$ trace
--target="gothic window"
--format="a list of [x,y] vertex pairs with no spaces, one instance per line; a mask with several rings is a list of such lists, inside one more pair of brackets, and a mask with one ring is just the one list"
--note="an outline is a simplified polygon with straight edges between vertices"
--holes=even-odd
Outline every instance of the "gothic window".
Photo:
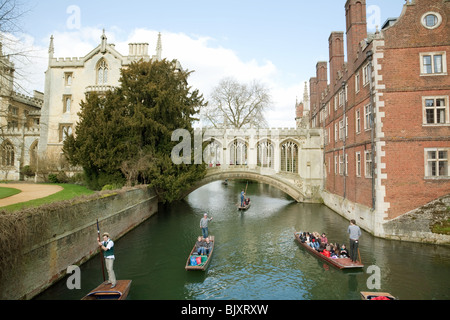
[[212,142],[206,146],[205,150],[204,151],[204,160],[208,165],[213,166],[217,166],[221,164],[222,160],[222,147],[220,143],[215,140],[212,140]]
[[97,72],[97,84],[100,85],[106,84],[108,81],[108,67],[107,62],[103,59],[98,63]]
[[61,142],[65,141],[67,137],[71,135],[73,133],[72,129],[72,125],[70,124],[62,124],[60,125],[59,134],[59,138],[60,142]]
[[298,146],[295,142],[291,141],[288,141],[281,145],[281,171],[294,173],[298,173]]
[[8,166],[14,166],[15,156],[14,148],[12,144],[9,142],[7,141],[3,143],[1,149],[2,165],[3,167]]
[[70,86],[72,85],[73,73],[71,72],[66,72],[65,75],[65,86]]
[[274,162],[273,164],[274,159],[273,154],[274,156],[274,148],[272,144],[269,140],[265,140],[259,143],[258,142],[257,151],[257,165],[261,167],[270,168],[274,168]]
[[63,104],[64,104],[63,108],[63,112],[65,113],[69,113],[71,111],[71,107],[72,97],[71,95],[64,95],[63,98]]
[[230,150],[230,164],[233,165],[246,165],[247,163],[247,146],[245,142],[239,140],[235,140],[231,143]]

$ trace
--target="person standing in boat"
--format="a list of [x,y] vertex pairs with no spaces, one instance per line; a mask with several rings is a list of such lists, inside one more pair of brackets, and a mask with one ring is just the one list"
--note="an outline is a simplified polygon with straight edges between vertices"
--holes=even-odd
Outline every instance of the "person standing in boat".
[[359,241],[359,237],[361,236],[361,232],[360,228],[356,224],[355,220],[353,218],[351,221],[350,219],[350,224],[348,227],[347,231],[349,234],[350,258],[352,262],[356,262],[357,260]]
[[240,195],[241,199],[241,205],[239,206],[244,207],[245,196],[245,192],[243,189]]
[[200,227],[202,230],[202,234],[205,239],[208,237],[208,223],[214,218],[208,218],[207,213],[204,213],[204,217],[200,220]]
[[103,252],[106,267],[108,275],[108,283],[111,283],[111,288],[114,288],[116,285],[116,279],[115,274],[113,269],[114,259],[115,261],[114,250],[114,243],[110,238],[109,234],[105,232],[104,234],[103,232],[103,241],[100,241],[99,237],[98,239],[98,244],[101,248]]

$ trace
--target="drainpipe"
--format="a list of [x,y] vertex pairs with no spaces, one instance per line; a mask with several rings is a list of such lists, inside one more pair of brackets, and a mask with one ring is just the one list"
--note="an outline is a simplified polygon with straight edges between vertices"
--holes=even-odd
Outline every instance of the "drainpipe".
[[344,200],[346,197],[346,177],[347,173],[346,166],[346,153],[345,155],[346,149],[346,130],[347,126],[346,119],[346,95],[345,90],[346,82],[344,81],[342,82],[343,98],[343,180],[344,190],[343,194]]
[[326,111],[325,108],[326,104],[323,103],[322,105],[323,115],[323,142],[323,164],[322,169],[323,167],[322,178],[323,178],[322,185],[323,183],[322,188],[326,190],[327,173],[326,166],[326,149],[327,145],[326,136],[325,131],[326,133],[326,123],[325,119],[326,115]]
[[368,70],[369,74],[370,94],[370,99],[369,97],[370,105],[370,109],[371,113],[370,118],[371,124],[370,122],[371,130],[371,156],[372,164],[371,168],[372,196],[372,208],[374,211],[376,202],[375,183],[375,145],[374,141],[375,137],[375,119],[374,114],[373,97],[374,95],[373,90],[372,71],[373,53],[370,49],[366,54],[367,58],[369,61],[369,65]]

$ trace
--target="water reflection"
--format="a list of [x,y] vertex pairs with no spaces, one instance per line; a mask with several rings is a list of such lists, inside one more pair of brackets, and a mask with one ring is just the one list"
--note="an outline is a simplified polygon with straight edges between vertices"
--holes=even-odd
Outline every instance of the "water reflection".
[[[370,275],[366,273],[367,266],[376,265],[381,269],[381,290],[390,292],[401,299],[449,299],[450,261],[450,251],[448,247],[391,241],[375,238],[366,232],[361,236],[360,251],[366,268],[358,272],[346,272],[332,267],[303,250],[294,240],[294,231],[304,230],[326,232],[330,242],[347,242],[347,221],[323,205],[297,204],[282,192],[270,186],[256,183],[249,183],[247,193],[252,198],[252,207],[244,212],[236,210],[240,192],[247,182],[230,181],[227,187],[219,182],[207,185],[190,194],[185,200],[161,209],[159,213],[116,242],[117,259],[115,265],[117,278],[133,280],[129,299],[218,300],[266,299],[275,300],[360,299],[359,291],[367,291],[367,281]],[[216,237],[214,256],[206,272],[185,272],[184,265],[197,236],[201,234],[199,221],[205,211],[214,218],[210,225],[210,233]],[[47,290],[39,299],[79,299],[102,281],[99,259],[95,257],[82,266],[82,290],[71,291],[66,288],[64,280]]]

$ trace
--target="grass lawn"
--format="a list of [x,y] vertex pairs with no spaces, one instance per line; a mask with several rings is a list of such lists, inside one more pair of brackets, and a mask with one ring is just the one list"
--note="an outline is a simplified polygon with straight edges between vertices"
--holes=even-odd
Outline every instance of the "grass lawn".
[[22,191],[14,188],[7,188],[1,187],[0,190],[0,199],[6,198],[12,196],[21,192]]
[[37,199],[26,202],[15,204],[7,206],[1,208],[2,210],[11,211],[21,210],[22,209],[32,207],[37,207],[41,205],[59,201],[68,200],[84,195],[89,195],[95,192],[83,186],[71,184],[54,184],[62,187],[64,189],[52,195],[48,196],[44,198]]

